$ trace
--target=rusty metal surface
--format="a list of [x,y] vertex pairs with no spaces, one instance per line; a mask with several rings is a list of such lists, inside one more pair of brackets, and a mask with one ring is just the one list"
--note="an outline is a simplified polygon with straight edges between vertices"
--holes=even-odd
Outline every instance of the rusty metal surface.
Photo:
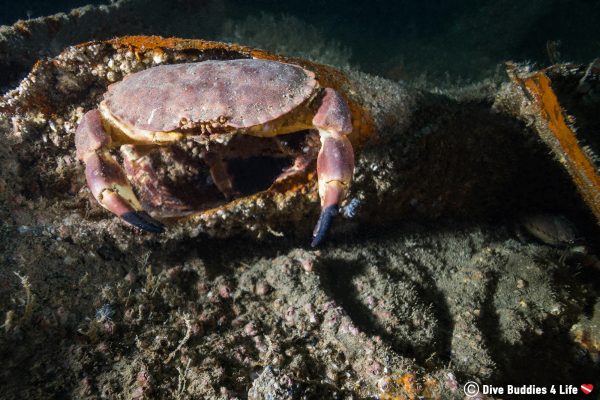
[[568,172],[582,197],[600,224],[600,176],[598,172],[598,167],[590,156],[589,152],[585,151],[576,131],[577,122],[572,119],[568,122],[568,113],[561,104],[552,86],[552,82],[545,70],[528,73],[521,73],[515,68],[509,68],[509,74],[512,80],[524,91],[525,113],[533,118],[535,129],[541,138],[549,147],[558,160]]

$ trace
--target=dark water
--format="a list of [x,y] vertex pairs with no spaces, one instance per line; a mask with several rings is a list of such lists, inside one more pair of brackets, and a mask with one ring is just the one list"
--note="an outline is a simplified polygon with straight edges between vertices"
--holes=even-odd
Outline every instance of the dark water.
[[[364,70],[394,79],[413,79],[418,76],[464,78],[477,79],[487,75],[499,64],[507,60],[532,61],[543,66],[558,61],[588,62],[600,55],[600,1],[596,0],[455,0],[451,1],[381,0],[362,1],[320,0],[290,1],[266,0],[247,1],[231,0],[222,2],[226,17],[241,20],[249,16],[264,13],[275,15],[290,15],[314,26],[327,38],[340,43],[351,51],[350,62]],[[102,4],[98,1],[73,0],[49,1],[29,0],[16,2],[4,0],[0,3],[0,24],[11,24],[18,20],[50,14],[86,4]],[[199,8],[204,1],[178,0],[173,2],[175,7]]]
[[[547,0],[517,1],[513,0],[395,1],[376,0],[365,2],[324,1],[282,2],[270,0],[254,1],[243,9],[246,13],[258,9],[288,13],[310,22],[340,42],[351,46],[354,62],[367,66],[368,70],[401,78],[403,73],[415,75],[419,70],[465,76],[477,75],[477,70],[508,60],[529,60],[544,64],[565,60],[587,62],[600,55],[600,1],[582,0]],[[550,60],[547,48],[554,41],[559,60]]]

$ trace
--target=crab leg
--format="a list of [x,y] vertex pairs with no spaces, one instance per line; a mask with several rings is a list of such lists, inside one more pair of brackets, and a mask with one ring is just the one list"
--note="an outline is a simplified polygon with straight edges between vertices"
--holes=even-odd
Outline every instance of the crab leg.
[[98,110],[93,110],[86,113],[77,129],[75,140],[78,158],[85,163],[86,168],[85,172],[87,183],[93,195],[102,206],[117,215],[130,224],[147,231],[159,233],[164,231],[164,226],[144,212],[131,187],[121,166],[113,159],[108,150],[112,143],[110,136],[104,130]]
[[219,190],[228,200],[235,197],[236,193],[233,187],[233,183],[229,175],[226,162],[217,155],[208,153],[204,156],[204,160],[209,167],[212,180]]
[[351,118],[349,109],[343,98],[331,88],[326,88],[325,93],[320,106],[312,121],[313,125],[318,129],[321,141],[321,147],[317,159],[317,165],[318,185],[322,211],[313,233],[312,247],[318,246],[324,238],[331,224],[333,217],[337,215],[339,206],[345,197],[352,178],[354,167],[354,155],[352,146],[347,136],[352,130]]

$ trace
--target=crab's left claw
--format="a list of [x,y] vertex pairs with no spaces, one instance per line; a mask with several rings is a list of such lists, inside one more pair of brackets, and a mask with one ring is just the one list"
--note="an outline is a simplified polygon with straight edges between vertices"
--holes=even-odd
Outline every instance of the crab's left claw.
[[98,110],[92,110],[85,114],[77,130],[75,139],[78,158],[85,163],[85,172],[87,184],[96,200],[105,208],[117,215],[130,224],[148,232],[159,233],[164,232],[164,225],[144,212],[132,189],[122,168],[112,157],[109,152],[111,144],[111,138],[104,130]]
[[333,218],[337,215],[339,206],[345,198],[352,179],[354,168],[354,154],[352,146],[347,136],[352,130],[350,111],[347,104],[341,96],[332,89],[327,88],[318,111],[312,121],[314,126],[320,131],[321,148],[317,160],[318,186],[322,209],[321,214],[313,233],[312,247],[318,246],[324,238],[332,222]]

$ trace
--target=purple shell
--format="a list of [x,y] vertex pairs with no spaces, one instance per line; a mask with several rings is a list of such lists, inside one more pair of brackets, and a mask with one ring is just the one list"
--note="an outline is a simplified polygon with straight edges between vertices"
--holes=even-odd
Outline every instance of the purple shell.
[[225,125],[238,129],[263,124],[289,112],[297,107],[311,95],[317,85],[314,73],[297,66],[273,61],[252,59],[238,59],[223,61],[207,61],[196,63],[162,65],[129,75],[125,79],[110,86],[104,98],[105,104],[115,117],[128,125],[141,129],[153,131],[171,131],[179,129],[182,118],[194,122],[217,120],[221,116],[227,117]]

